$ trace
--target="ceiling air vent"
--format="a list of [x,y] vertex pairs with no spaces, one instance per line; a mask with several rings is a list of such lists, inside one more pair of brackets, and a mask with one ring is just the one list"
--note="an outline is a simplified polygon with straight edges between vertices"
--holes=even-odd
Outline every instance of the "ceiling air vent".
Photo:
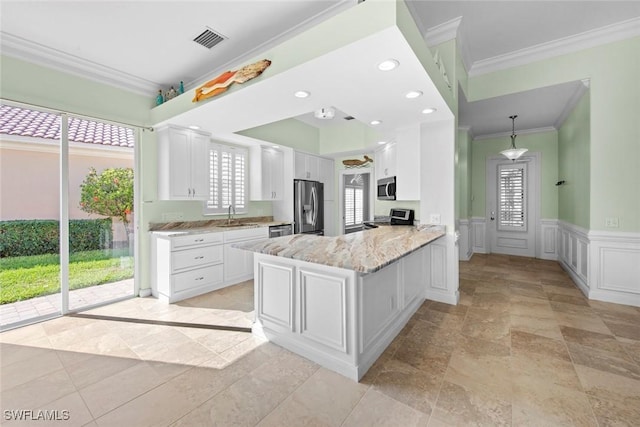
[[347,121],[351,120],[353,120],[356,119],[352,116],[347,116],[343,118],[345,119],[343,120],[349,120]]
[[225,39],[226,38],[208,28],[204,31],[194,39],[195,42],[209,49],[210,49]]

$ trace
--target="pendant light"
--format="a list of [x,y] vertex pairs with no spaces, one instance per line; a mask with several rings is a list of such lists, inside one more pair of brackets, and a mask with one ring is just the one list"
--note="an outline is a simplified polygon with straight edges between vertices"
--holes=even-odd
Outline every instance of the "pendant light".
[[516,148],[515,143],[516,136],[515,131],[515,120],[518,116],[517,115],[509,116],[512,121],[512,135],[510,136],[511,140],[511,147],[508,149],[500,152],[503,155],[510,160],[514,161],[524,154],[529,149],[523,148],[519,148],[521,149]]

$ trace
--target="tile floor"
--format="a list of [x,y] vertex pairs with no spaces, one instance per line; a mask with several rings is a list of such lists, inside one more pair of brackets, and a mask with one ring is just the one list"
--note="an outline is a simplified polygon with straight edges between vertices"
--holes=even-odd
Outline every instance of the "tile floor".
[[[425,426],[496,425],[575,426],[640,425],[640,308],[586,300],[557,263],[523,258],[475,255],[471,261],[460,265],[461,304],[453,306],[427,301],[359,384],[354,382],[270,343],[261,342],[248,333],[64,317],[0,334],[2,425],[23,427],[31,423],[6,420],[5,410],[69,410],[70,420],[54,425],[121,426],[340,426]],[[90,311],[96,314],[236,326],[250,326],[253,306],[251,281],[168,307],[150,298],[136,298]],[[32,425],[47,425],[37,420]]]

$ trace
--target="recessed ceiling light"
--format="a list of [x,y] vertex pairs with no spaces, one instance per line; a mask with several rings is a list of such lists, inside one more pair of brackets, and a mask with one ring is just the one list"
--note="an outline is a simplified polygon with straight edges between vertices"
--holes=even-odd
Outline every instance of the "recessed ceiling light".
[[273,144],[272,148],[276,149],[280,147],[278,145],[274,145]]
[[411,99],[419,97],[424,93],[420,91],[411,91],[405,94],[405,96],[406,98]]
[[386,141],[378,141],[378,144],[381,145],[382,145],[386,144]]
[[372,125],[378,125],[382,123],[382,121],[378,120],[373,120],[369,123]]
[[382,71],[389,71],[394,69],[398,67],[399,66],[399,62],[397,60],[393,59],[388,59],[378,64],[378,69]]
[[427,108],[421,111],[423,112],[421,113],[425,114],[429,114],[433,113],[438,110],[435,108]]
[[195,130],[199,130],[200,128],[200,127],[196,125],[193,125],[189,126],[189,128]]
[[310,96],[310,92],[300,90],[302,91],[296,91],[294,94],[295,97],[300,98],[306,98]]

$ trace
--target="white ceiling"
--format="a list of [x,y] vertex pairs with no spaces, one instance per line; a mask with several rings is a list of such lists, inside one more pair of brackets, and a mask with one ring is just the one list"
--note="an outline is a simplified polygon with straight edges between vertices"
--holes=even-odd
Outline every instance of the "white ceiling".
[[[223,71],[243,64],[246,60],[331,16],[357,4],[359,0],[278,0],[152,1],[25,1],[3,0],[1,6],[0,31],[2,53],[103,81],[148,95],[152,101],[157,90],[184,81],[187,89]],[[640,1],[446,1],[408,0],[419,28],[425,33],[428,29],[462,15],[459,31],[464,40],[467,60],[475,63],[640,16]],[[554,126],[572,99],[571,88],[564,90],[541,90],[539,94],[524,93],[466,104],[462,99],[460,124],[470,126],[474,135],[499,133],[510,127],[509,114],[520,114],[517,124],[520,129]],[[331,105],[365,123],[385,115],[386,126],[407,121],[403,105],[378,96],[373,98],[362,91],[351,94],[353,100],[330,90],[322,96],[284,108],[281,113],[265,112],[255,122],[265,123],[283,118],[304,115],[317,108]],[[209,51],[192,41],[206,26],[229,38]],[[355,63],[373,59],[370,52],[354,51],[349,61]],[[306,80],[321,87],[323,83],[314,81],[318,71],[310,68]]]

